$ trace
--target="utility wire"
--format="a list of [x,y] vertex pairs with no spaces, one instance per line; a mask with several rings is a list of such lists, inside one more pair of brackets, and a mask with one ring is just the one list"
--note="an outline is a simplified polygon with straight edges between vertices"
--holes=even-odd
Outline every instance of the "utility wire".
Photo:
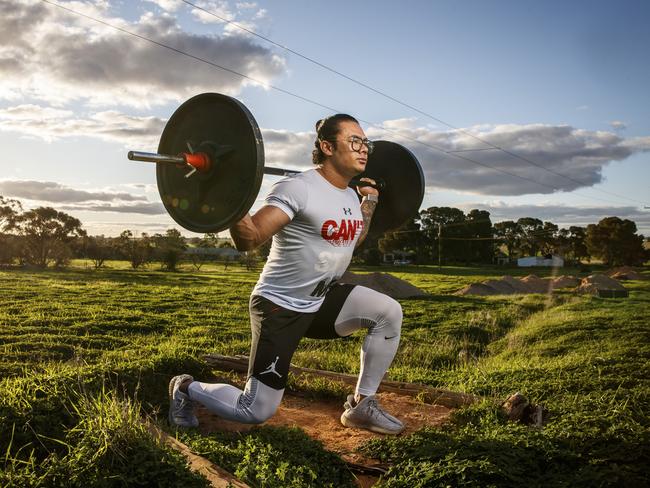
[[[510,156],[582,186],[589,186],[588,184],[565,174],[555,171],[528,158],[515,153],[500,146],[494,144],[470,132],[453,125],[420,109],[352,77],[345,74],[308,56],[275,41],[244,26],[200,6],[188,0],[180,0],[190,6],[267,42],[345,79],[424,116],[470,137],[490,147],[488,148],[470,149],[450,151],[445,151],[449,154],[460,152],[470,152],[490,150],[498,150]],[[593,188],[594,190],[627,200],[645,204],[645,202],[602,189]]]
[[[178,49],[150,38],[70,8],[49,0],[40,0],[43,2],[71,13],[85,18],[145,41],[216,68],[252,81],[258,84],[338,114],[340,111],[330,106],[255,78],[201,57],[192,54],[186,51]],[[378,124],[359,118],[360,121],[374,127],[424,146],[483,167],[551,189],[555,191],[562,191],[562,189],[545,183],[498,168],[452,152],[438,146],[424,142]],[[592,196],[588,196],[573,192],[579,196],[589,199],[596,199],[610,203],[619,203]]]

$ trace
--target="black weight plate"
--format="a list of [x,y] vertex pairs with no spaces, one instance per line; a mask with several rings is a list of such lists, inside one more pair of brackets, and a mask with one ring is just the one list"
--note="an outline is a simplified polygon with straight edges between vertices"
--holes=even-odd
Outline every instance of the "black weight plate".
[[388,141],[375,141],[375,147],[373,153],[369,155],[366,171],[359,177],[379,178],[385,181],[386,187],[380,191],[379,202],[372,219],[368,235],[377,236],[389,230],[397,229],[410,218],[417,215],[423,200],[425,187],[424,175],[417,159],[410,150],[399,144]]
[[186,178],[190,168],[166,163],[157,163],[157,182],[160,195],[165,208],[175,221],[183,227],[197,233],[217,232],[225,230],[245,215],[253,204],[259,192],[263,176],[264,154],[261,132],[253,116],[243,104],[233,98],[218,93],[204,93],[187,100],[174,113],[165,126],[158,148],[158,153],[174,155],[188,151],[186,142],[190,141],[195,152],[210,146],[209,142],[219,147],[230,146],[232,150],[214,161],[211,170],[205,173],[197,172]]

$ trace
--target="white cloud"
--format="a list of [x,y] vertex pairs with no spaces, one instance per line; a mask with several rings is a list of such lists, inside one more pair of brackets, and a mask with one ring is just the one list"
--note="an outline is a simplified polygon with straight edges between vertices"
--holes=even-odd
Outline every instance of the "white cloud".
[[[371,128],[367,131],[369,138],[393,140],[411,149],[421,162],[427,187],[488,195],[504,195],[547,194],[559,191],[567,192],[601,183],[603,168],[615,161],[621,161],[635,154],[650,151],[650,137],[625,138],[611,132],[582,130],[569,126],[554,126],[538,124],[522,125],[485,125],[439,133],[430,127],[418,127],[412,119],[400,119],[383,123],[390,130]],[[0,109],[0,130],[11,131],[48,140],[70,137],[91,137],[117,142],[132,149],[154,151],[166,121],[159,118],[128,115],[115,110],[93,113],[84,117],[76,116],[69,111],[31,103]],[[315,136],[314,132],[295,132],[273,129],[262,129],[267,164],[295,169],[305,169],[312,167],[311,158]],[[519,157],[494,149],[467,134],[474,134],[493,145],[506,149]],[[469,158],[485,166],[461,159]],[[497,170],[522,177],[517,178]]]
[[[571,191],[581,187],[589,187],[602,182],[602,169],[612,161],[621,161],[634,154],[650,150],[650,137],[625,139],[611,132],[582,130],[569,126],[557,126],[538,124],[521,125],[509,124],[505,125],[485,125],[444,132],[435,132],[427,128],[411,128],[391,132],[373,128],[367,131],[371,138],[384,138],[402,143],[413,151],[422,165],[428,186],[489,195],[521,195],[537,193],[553,193],[557,191]],[[493,145],[506,149],[518,157],[493,149],[467,134],[475,135]],[[450,151],[482,150],[480,151],[449,154]],[[485,166],[461,159],[467,158],[491,167]],[[514,174],[523,178],[508,175],[502,172]]]
[[[100,24],[50,5],[33,0],[5,0],[0,18],[0,65],[3,75],[0,79],[0,97],[11,100],[23,98],[45,101],[52,105],[62,106],[70,102],[80,100],[87,103],[110,106],[123,105],[147,107],[181,100],[199,92],[212,91],[236,94],[251,81]],[[284,59],[248,38],[229,35],[199,35],[183,31],[174,18],[165,13],[157,14],[147,13],[133,23],[111,15],[108,2],[66,2],[62,5],[214,63],[250,76],[266,83],[283,74],[286,68]],[[173,8],[173,3],[159,2],[165,8]]]
[[136,148],[154,150],[164,127],[165,120],[155,117],[142,117],[129,115],[113,110],[93,113],[85,117],[76,116],[70,111],[32,104],[26,104],[0,109],[0,130],[18,132],[24,135],[35,137],[48,141],[69,137],[93,137],[109,141],[117,142]]
[[154,4],[155,4],[164,11],[175,12],[185,3],[180,0],[144,0]]
[[127,213],[154,215],[161,215],[167,213],[162,203],[156,202],[140,202],[142,203],[128,204],[110,204],[78,205],[70,205],[58,206],[57,208],[64,211],[72,211],[77,212],[81,211],[100,212]]
[[161,202],[150,202],[145,195],[109,190],[81,190],[56,182],[25,180],[5,180],[0,182],[0,195],[27,201],[26,207],[38,205],[55,206],[58,210],[78,212],[86,211],[95,212],[110,212],[155,215],[166,214],[164,207]]
[[617,120],[615,120],[610,122],[610,126],[615,130],[624,130],[627,128],[627,124],[624,123],[624,122]]
[[147,202],[144,196],[131,194],[126,192],[104,191],[100,190],[94,191],[78,190],[56,182],[49,182],[29,180],[5,180],[0,182],[0,194],[13,197],[55,203],[71,203],[104,201],[105,202]]

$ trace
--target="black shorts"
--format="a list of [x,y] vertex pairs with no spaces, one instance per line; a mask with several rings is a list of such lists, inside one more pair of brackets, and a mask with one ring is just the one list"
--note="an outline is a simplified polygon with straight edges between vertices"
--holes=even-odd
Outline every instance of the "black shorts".
[[302,337],[322,339],[331,339],[340,337],[335,330],[334,324],[347,298],[355,285],[343,284],[334,284],[327,293],[323,303],[317,312],[310,313],[298,312],[284,308],[259,295],[252,296],[250,302],[250,313],[252,337],[248,376],[253,376],[261,382],[275,389],[283,389],[286,385],[291,358]]

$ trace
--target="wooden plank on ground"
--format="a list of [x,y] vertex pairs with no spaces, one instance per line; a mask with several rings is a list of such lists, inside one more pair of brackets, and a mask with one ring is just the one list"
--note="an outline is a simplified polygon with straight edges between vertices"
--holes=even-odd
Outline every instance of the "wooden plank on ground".
[[249,488],[249,486],[236,478],[225,470],[208,460],[192,452],[190,448],[186,445],[160,429],[152,423],[147,423],[148,431],[157,439],[183,454],[187,460],[192,471],[199,473],[207,479],[213,488],[226,488],[230,487],[237,488]]
[[[430,387],[426,385],[385,380],[380,383],[379,391],[390,392],[419,398],[426,403],[445,406],[451,408],[456,408],[472,404],[481,400],[479,396]],[[248,370],[248,356],[241,355],[235,356],[226,356],[218,354],[208,354],[203,357],[209,365],[223,371],[233,371],[246,374]],[[292,365],[290,371],[298,377],[307,376],[315,376],[327,378],[354,386],[357,381],[357,376],[315,369],[298,367]]]

